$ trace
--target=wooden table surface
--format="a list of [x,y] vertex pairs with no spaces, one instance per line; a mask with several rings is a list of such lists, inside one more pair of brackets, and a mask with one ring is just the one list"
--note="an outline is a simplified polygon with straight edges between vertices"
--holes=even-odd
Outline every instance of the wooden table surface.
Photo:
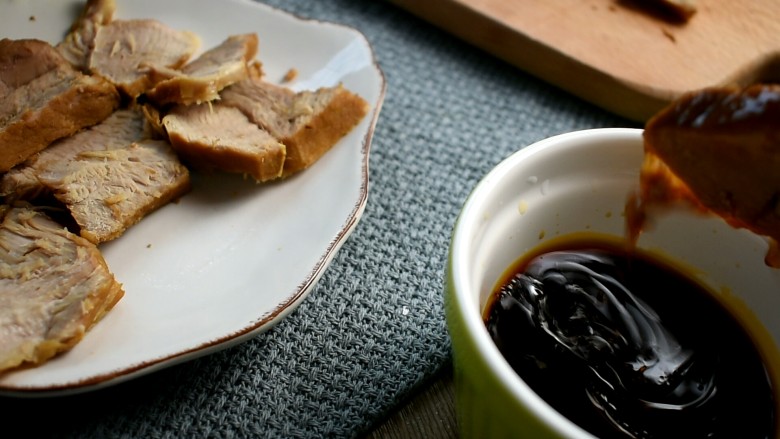
[[780,3],[776,0],[754,0],[747,2],[728,0],[702,0],[695,15],[687,22],[675,20],[651,2],[603,0],[390,0],[419,16],[528,72],[615,113],[636,121],[645,121],[675,98],[688,91],[712,85],[741,84],[776,80],[778,72],[776,60],[780,49]]
[[431,383],[413,395],[409,401],[400,407],[364,438],[366,439],[453,439],[458,437],[456,415],[454,385],[451,365],[449,363]]

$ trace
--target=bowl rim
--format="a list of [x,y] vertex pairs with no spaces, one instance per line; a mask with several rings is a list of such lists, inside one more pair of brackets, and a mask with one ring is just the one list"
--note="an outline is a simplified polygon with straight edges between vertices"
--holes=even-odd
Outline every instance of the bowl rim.
[[535,415],[543,425],[562,437],[576,439],[596,439],[593,435],[557,411],[531,389],[529,385],[518,376],[492,341],[482,319],[482,310],[475,309],[467,288],[471,277],[468,273],[468,260],[471,253],[470,235],[481,219],[488,194],[520,164],[532,157],[551,148],[562,149],[581,148],[604,141],[633,143],[641,142],[643,128],[591,128],[554,135],[538,141],[518,150],[504,159],[484,176],[476,185],[468,196],[456,220],[451,237],[448,263],[448,294],[452,294],[451,306],[447,306],[447,312],[454,313],[466,329],[460,332],[467,336],[488,369],[504,386],[515,402],[520,404]]

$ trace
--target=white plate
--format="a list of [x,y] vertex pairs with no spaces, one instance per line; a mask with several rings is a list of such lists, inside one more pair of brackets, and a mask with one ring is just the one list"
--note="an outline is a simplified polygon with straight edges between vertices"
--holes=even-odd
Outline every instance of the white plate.
[[[125,298],[70,351],[36,368],[12,372],[0,377],[0,394],[24,396],[44,396],[81,392],[114,384],[248,340],[279,322],[302,301],[357,224],[368,197],[368,157],[371,139],[384,95],[385,79],[364,36],[354,29],[329,23],[305,20],[248,0],[118,0],[116,18],[154,18],[172,27],[198,33],[204,50],[237,33],[256,32],[260,41],[258,57],[269,80],[278,81],[291,67],[299,71],[292,88],[301,90],[340,83],[370,102],[371,110],[361,123],[313,166],[297,176],[278,183],[262,185],[231,175],[210,176],[195,175],[193,192],[149,216],[118,239],[101,247],[112,271],[125,288]],[[7,38],[38,38],[54,43],[60,40],[83,4],[77,0],[0,0],[0,33]]]

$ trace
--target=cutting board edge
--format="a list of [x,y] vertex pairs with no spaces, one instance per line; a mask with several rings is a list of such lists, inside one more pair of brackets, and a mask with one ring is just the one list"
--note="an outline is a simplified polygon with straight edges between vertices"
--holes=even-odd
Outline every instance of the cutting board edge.
[[[588,65],[486,16],[464,3],[450,0],[428,0],[421,2],[414,0],[388,0],[418,17],[524,71],[601,108],[636,122],[645,122],[654,114],[682,93],[656,89],[614,76]],[[539,62],[540,56],[545,62]]]

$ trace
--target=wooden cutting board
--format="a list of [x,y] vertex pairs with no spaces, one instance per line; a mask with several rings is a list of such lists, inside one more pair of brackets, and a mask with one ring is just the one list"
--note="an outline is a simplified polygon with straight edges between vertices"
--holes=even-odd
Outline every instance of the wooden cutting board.
[[688,22],[676,21],[660,9],[647,6],[640,0],[391,0],[395,4],[532,74],[606,109],[633,120],[643,122],[674,98],[685,92],[709,86],[780,81],[780,0],[697,0],[697,12]]

